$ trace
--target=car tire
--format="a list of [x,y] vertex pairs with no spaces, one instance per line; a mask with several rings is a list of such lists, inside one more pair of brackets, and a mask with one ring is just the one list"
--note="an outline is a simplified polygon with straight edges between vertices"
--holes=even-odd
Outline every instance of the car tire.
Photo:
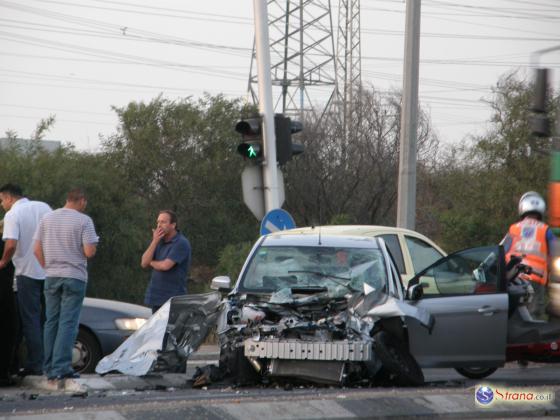
[[74,347],[72,357],[72,366],[75,371],[79,373],[94,373],[97,364],[101,358],[102,354],[99,344],[95,336],[85,328],[80,328],[78,334]]
[[403,342],[385,331],[381,331],[374,335],[374,351],[376,356],[380,359],[382,366],[380,373],[382,377],[386,379],[392,384],[399,386],[420,386],[424,384],[424,378],[422,370]]
[[495,372],[498,368],[491,368],[471,367],[466,368],[455,368],[456,371],[463,376],[470,379],[482,379],[489,376]]

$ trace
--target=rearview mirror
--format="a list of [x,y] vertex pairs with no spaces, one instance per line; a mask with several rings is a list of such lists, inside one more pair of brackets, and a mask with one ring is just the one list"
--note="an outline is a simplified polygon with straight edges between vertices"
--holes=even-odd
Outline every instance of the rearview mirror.
[[231,279],[227,276],[217,276],[212,279],[211,284],[211,289],[221,291],[229,291],[231,288]]
[[415,284],[410,286],[407,290],[406,297],[409,300],[413,300],[413,301],[421,299],[423,296],[423,290],[424,284],[422,283],[418,283],[420,284]]

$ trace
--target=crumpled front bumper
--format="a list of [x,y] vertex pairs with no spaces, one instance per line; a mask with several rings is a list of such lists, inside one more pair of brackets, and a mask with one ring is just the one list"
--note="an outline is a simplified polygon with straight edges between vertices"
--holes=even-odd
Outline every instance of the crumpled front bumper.
[[272,339],[260,340],[248,339],[244,341],[244,356],[249,357],[271,359],[296,360],[339,361],[360,362],[373,360],[372,343],[363,341],[350,341],[344,340],[327,342],[313,341],[289,340]]

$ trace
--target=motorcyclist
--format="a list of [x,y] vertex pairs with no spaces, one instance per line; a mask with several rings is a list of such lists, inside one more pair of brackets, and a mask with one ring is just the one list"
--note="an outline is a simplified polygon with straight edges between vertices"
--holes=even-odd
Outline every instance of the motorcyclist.
[[533,299],[528,308],[533,318],[538,319],[542,318],[544,314],[546,288],[548,280],[548,268],[551,256],[552,243],[557,240],[550,227],[543,221],[546,205],[541,195],[533,191],[529,191],[522,195],[519,201],[518,209],[520,220],[510,226],[508,232],[502,241],[506,255],[506,262],[508,262],[513,254],[523,258],[522,263],[531,267],[533,272],[528,277],[535,292]]

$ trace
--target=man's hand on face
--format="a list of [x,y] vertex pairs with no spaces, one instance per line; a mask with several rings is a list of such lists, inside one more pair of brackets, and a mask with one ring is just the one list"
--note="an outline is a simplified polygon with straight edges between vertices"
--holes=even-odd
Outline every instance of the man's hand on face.
[[153,240],[158,242],[165,236],[165,232],[163,228],[162,227],[158,227],[155,229],[153,229]]

